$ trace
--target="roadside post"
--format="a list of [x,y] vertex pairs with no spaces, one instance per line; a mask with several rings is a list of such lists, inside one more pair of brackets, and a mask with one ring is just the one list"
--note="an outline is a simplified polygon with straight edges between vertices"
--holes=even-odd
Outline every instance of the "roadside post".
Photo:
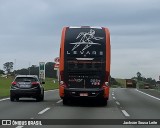
[[54,66],[54,70],[55,70],[58,72],[56,73],[58,81],[59,81],[59,61],[60,61],[59,57],[57,57],[54,59],[55,65]]
[[39,78],[41,82],[44,82],[45,80],[45,62],[39,62]]

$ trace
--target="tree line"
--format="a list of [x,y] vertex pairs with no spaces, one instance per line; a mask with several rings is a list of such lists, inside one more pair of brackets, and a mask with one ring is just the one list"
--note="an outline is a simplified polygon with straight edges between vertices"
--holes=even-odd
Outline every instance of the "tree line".
[[151,85],[155,85],[156,84],[156,80],[152,78],[151,77],[147,78],[143,76],[141,76],[143,75],[139,72],[138,71],[136,75],[138,76],[132,78],[132,79],[136,79],[137,81],[141,81],[147,83]]
[[[141,82],[146,83],[152,85],[156,85],[156,80],[152,78],[151,77],[147,78],[143,76],[142,75],[139,71],[138,73],[137,71],[136,76],[132,77],[133,78],[130,78],[136,82]],[[111,77],[110,78],[110,84],[113,85],[118,85],[118,83],[115,78]]]
[[[7,63],[3,64],[3,69],[5,70],[1,70],[0,68],[0,74],[5,74],[13,76],[16,75],[30,75],[28,74],[33,75],[39,75],[39,66],[35,65],[33,65],[27,68],[24,68],[16,70],[13,71],[13,67],[14,63],[12,62],[5,62]],[[56,71],[54,69],[54,64],[56,63],[51,62],[47,62],[45,65],[45,76],[50,78],[54,78],[58,77],[56,75]]]

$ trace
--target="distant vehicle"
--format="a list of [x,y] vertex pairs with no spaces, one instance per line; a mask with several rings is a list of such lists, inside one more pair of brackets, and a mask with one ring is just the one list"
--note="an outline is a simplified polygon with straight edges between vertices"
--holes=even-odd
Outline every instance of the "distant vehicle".
[[144,89],[150,89],[150,84],[146,83],[144,85]]
[[34,75],[18,75],[18,77],[17,75],[12,83],[10,90],[10,100],[12,101],[17,100],[18,102],[19,98],[26,97],[36,98],[37,101],[43,101],[44,99],[44,89],[42,85],[40,85],[45,83],[43,81],[41,84],[38,78],[38,76]]
[[60,63],[59,67],[60,75],[60,80],[59,92],[60,96],[63,100],[63,104],[67,104],[68,100],[77,99],[77,98],[82,99],[96,99],[102,103],[102,104],[106,105],[109,97],[109,90],[110,68],[110,34],[108,29],[107,28],[99,27],[92,27],[85,26],[81,27],[64,27],[62,33],[61,43],[60,48]]

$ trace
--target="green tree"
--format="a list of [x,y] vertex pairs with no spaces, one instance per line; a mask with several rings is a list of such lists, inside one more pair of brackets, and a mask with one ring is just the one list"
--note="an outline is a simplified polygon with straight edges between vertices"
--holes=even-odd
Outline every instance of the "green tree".
[[0,74],[4,74],[4,71],[0,69]]
[[112,78],[110,75],[110,84],[113,85],[118,85],[118,82],[114,79],[116,78]]
[[30,71],[30,75],[39,75],[39,67],[35,65],[31,65],[33,66],[29,67]]
[[47,62],[45,65],[45,69],[46,77],[52,78],[56,78],[57,76],[56,75],[56,71],[54,69],[54,63],[52,62]]
[[8,73],[6,74],[10,74],[12,69],[13,69],[13,62],[7,62],[4,64],[3,65],[4,70]]
[[137,72],[137,79],[138,81],[142,81],[142,76],[140,72]]

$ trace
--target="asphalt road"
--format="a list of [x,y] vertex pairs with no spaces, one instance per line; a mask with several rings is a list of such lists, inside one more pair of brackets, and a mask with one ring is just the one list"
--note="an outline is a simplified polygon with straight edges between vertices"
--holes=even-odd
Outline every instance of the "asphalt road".
[[[30,99],[24,98],[17,102],[10,102],[9,98],[5,99],[0,99],[0,119],[56,119],[110,119],[160,119],[160,93],[155,92],[152,90],[145,90],[129,89],[125,89],[117,88],[110,90],[110,98],[107,106],[102,106],[94,102],[90,102],[86,101],[65,106],[62,104],[62,100],[60,99],[58,94],[58,90],[56,90],[45,92],[45,100],[42,102],[37,102],[36,103],[34,99]],[[117,126],[119,125],[76,125],[78,126],[72,125],[52,125],[48,126],[8,126],[10,128],[35,128],[33,127],[42,128],[48,127],[51,128],[79,128],[83,127],[92,128],[107,128],[105,127],[114,128],[152,128],[156,128],[160,127],[156,125],[125,125]],[[6,126],[1,126],[0,127],[8,128]]]

